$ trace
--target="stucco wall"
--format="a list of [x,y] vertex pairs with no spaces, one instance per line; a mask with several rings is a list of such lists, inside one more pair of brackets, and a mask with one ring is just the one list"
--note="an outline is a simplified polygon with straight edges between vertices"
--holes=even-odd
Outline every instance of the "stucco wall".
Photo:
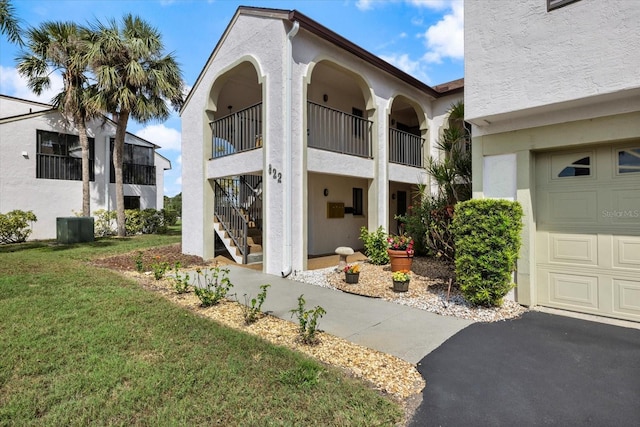
[[[363,247],[363,243],[359,239],[359,231],[361,227],[367,225],[367,214],[368,208],[367,197],[368,181],[365,179],[310,173],[308,177],[309,241],[309,255],[332,254],[338,246],[348,246],[357,250]],[[361,188],[363,192],[363,207],[364,215],[345,214],[343,218],[327,218],[327,203],[344,203],[344,207],[353,207],[353,188]],[[324,189],[328,190],[328,196],[324,196]]]
[[465,1],[465,110],[467,121],[513,111],[616,92],[640,87],[640,58],[636,53],[640,44],[640,2],[625,0],[598,1],[582,0],[547,13],[545,0],[521,0],[517,1]]
[[[73,216],[82,211],[82,181],[40,179],[36,178],[37,130],[54,131],[71,134],[78,134],[75,130],[66,129],[62,124],[58,113],[53,112],[43,115],[37,115],[0,124],[0,212],[4,213],[16,209],[33,211],[38,219],[34,224],[30,239],[51,239],[56,237],[56,218]],[[92,213],[100,209],[115,210],[115,184],[106,185],[108,178],[108,140],[116,133],[111,125],[102,126],[102,122],[98,121],[89,125],[88,132],[89,136],[95,138],[95,180],[90,183],[91,200],[90,204]],[[141,208],[156,208],[156,186],[124,185],[124,194],[141,196]],[[142,143],[134,138],[126,142]]]

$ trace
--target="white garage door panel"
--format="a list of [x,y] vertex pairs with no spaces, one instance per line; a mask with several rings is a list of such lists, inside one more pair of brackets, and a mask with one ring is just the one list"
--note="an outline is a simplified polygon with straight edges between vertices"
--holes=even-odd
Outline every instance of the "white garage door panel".
[[640,315],[640,281],[636,281],[617,279],[613,279],[614,293],[614,305],[613,310],[615,313],[619,313],[631,315]]
[[[640,145],[638,141],[630,144],[609,144],[587,150],[541,153],[536,156],[536,272],[535,283],[538,304],[552,307],[631,320],[640,321],[640,173],[628,172],[629,166],[624,164],[626,172],[622,173],[618,158],[621,150],[636,150]],[[634,158],[626,156],[624,162],[635,162]]]
[[573,274],[570,275],[550,272],[549,274],[550,286],[550,300],[559,304],[567,304],[571,306],[581,306],[587,308],[594,309],[598,308],[598,276],[581,276]]
[[549,255],[549,263],[581,264],[584,265],[598,265],[597,236],[591,235],[583,235],[561,234],[549,233],[550,250]]
[[570,222],[597,223],[598,214],[597,211],[597,191],[572,191],[570,192],[557,192],[549,193],[549,220],[554,223],[561,222]]
[[614,268],[625,268],[638,270],[638,274],[640,275],[640,237],[635,237],[627,236],[623,237],[617,236],[613,236],[614,248],[614,262],[613,264]]

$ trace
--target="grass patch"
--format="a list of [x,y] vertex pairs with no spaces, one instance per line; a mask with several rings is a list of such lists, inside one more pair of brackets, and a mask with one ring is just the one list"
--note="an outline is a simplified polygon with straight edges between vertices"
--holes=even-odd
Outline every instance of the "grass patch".
[[89,244],[62,246],[47,242],[0,246],[0,397],[0,425],[261,425],[393,425],[403,417],[398,406],[364,385],[301,355],[244,333],[226,328],[174,305],[115,273],[89,265],[90,259],[178,242],[179,234],[98,240]]

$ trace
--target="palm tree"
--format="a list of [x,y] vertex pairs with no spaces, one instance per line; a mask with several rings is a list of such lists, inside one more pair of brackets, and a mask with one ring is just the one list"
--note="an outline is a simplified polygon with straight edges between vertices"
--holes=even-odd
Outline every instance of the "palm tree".
[[70,22],[44,22],[37,28],[30,28],[26,34],[26,50],[22,52],[18,59],[18,72],[28,79],[28,86],[34,93],[41,95],[42,91],[50,86],[50,75],[57,70],[61,72],[63,80],[63,91],[55,96],[52,101],[54,106],[61,112],[66,121],[77,129],[82,153],[82,216],[90,216],[90,186],[89,145],[87,133],[86,122],[98,115],[96,111],[88,108],[87,101],[92,89],[87,78],[86,45],[85,39],[88,30]]
[[105,25],[97,21],[93,28],[88,57],[97,82],[97,93],[92,99],[92,104],[95,108],[110,113],[116,125],[113,158],[115,173],[118,236],[125,237],[125,221],[122,166],[125,134],[129,118],[133,118],[142,124],[152,120],[165,120],[170,116],[167,100],[177,111],[184,103],[183,92],[184,84],[179,66],[173,54],[163,55],[164,46],[159,32],[140,18],[129,14],[123,17],[121,29],[116,21],[110,21]]
[[9,0],[0,0],[0,33],[7,35],[8,39],[11,43],[15,43],[19,45],[24,45],[21,36],[21,30],[19,20],[16,16],[14,7]]

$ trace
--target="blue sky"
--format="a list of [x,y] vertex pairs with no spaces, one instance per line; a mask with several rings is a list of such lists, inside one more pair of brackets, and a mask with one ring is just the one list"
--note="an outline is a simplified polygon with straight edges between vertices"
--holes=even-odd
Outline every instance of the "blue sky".
[[[174,52],[181,66],[187,87],[192,86],[220,37],[239,6],[250,6],[297,10],[374,54],[430,85],[435,85],[463,77],[463,0],[326,0],[322,1],[228,0],[11,0],[23,26],[36,26],[48,20],[84,23],[119,19],[127,13],[139,15],[161,32],[167,52]],[[165,195],[173,196],[181,191],[180,118],[176,113],[164,123],[150,123],[143,125],[131,121],[128,130],[162,147],[159,152],[171,160],[173,169],[165,172]],[[46,102],[62,87],[59,79],[54,79],[55,88],[39,98],[29,92],[24,81],[15,70],[18,48],[9,44],[4,36],[0,36],[0,93],[7,95]]]

